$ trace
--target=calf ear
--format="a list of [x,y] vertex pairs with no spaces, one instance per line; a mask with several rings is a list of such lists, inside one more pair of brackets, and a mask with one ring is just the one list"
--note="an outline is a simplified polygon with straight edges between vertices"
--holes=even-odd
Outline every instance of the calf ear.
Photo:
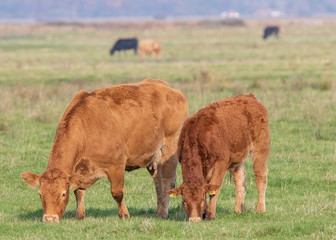
[[70,177],[69,176],[70,188],[73,190],[80,188],[80,187],[83,183],[84,181],[84,177],[80,175],[74,175]]
[[209,195],[213,195],[217,193],[216,192],[219,188],[221,186],[217,185],[207,184],[205,187],[207,193],[208,191]]
[[20,174],[20,177],[26,181],[28,185],[34,188],[35,188],[40,185],[40,180],[41,174],[37,174],[29,172],[24,172]]
[[181,195],[182,191],[182,185],[181,185],[178,187],[168,191],[169,196],[171,197],[175,197]]

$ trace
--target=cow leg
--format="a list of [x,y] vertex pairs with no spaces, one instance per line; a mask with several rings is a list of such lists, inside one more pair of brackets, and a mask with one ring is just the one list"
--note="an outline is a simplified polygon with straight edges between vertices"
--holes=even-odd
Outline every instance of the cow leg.
[[120,218],[129,218],[130,216],[128,210],[124,201],[124,185],[125,167],[121,167],[119,168],[115,168],[108,173],[108,178],[111,184],[111,192],[112,196],[117,203],[118,207],[118,214]]
[[176,171],[178,160],[176,154],[176,136],[172,136],[165,139],[165,144],[162,146],[160,154],[158,154],[156,162],[162,162],[157,167],[157,172],[153,172],[149,171],[153,177],[156,189],[157,197],[157,217],[165,219],[169,217],[168,211],[169,201],[170,198],[167,192],[175,187],[176,175]]
[[84,205],[85,189],[76,189],[74,192],[76,199],[77,204],[76,213],[76,219],[78,219],[80,220],[85,218],[85,209]]
[[228,168],[228,165],[225,160],[223,163],[219,162],[218,162],[215,164],[211,179],[210,180],[209,184],[213,185],[217,185],[221,187],[219,187],[214,195],[210,195],[210,199],[209,204],[206,210],[205,216],[205,220],[211,220],[215,218],[216,210],[216,202],[219,196],[222,185],[224,178],[226,172]]
[[165,216],[165,211],[162,210],[164,209],[163,202],[163,193],[162,174],[162,169],[161,163],[156,160],[150,165],[152,166],[147,167],[148,172],[150,173],[154,181],[157,197],[157,217],[163,218],[167,218],[168,214],[168,212]]
[[157,196],[157,217],[165,219],[169,217],[168,210],[169,202],[169,198],[168,191],[175,187],[176,175],[176,169],[178,161],[177,157],[175,153],[172,149],[177,149],[172,146],[176,143],[173,138],[165,138],[165,144],[162,148],[160,154],[158,154],[157,158],[154,162],[154,164],[157,163],[157,169],[154,171],[147,168],[153,178],[155,184]]
[[242,163],[236,167],[231,171],[234,177],[235,186],[236,198],[235,209],[235,213],[242,213],[242,212],[244,209],[244,202],[246,191],[246,173],[245,168],[243,163]]
[[267,160],[269,153],[269,149],[258,150],[256,148],[253,154],[253,166],[254,176],[255,178],[258,191],[258,200],[256,208],[256,211],[260,213],[264,213],[265,211],[265,198],[267,183],[267,171],[268,173],[267,166]]
[[175,136],[173,135],[165,138],[165,144],[163,148],[162,149],[162,158],[161,162],[162,166],[162,180],[163,190],[162,203],[160,211],[162,217],[167,218],[168,218],[168,209],[170,197],[169,196],[168,191],[174,188],[175,186],[177,176],[176,174],[176,170],[178,162],[178,159],[176,154],[177,144],[177,140],[179,135]]
[[174,188],[175,187],[176,179],[176,170],[178,162],[178,160],[176,155],[175,153],[171,155],[167,155],[165,156],[169,156],[168,159],[162,162],[162,177],[163,193],[161,211],[163,217],[167,218],[168,216],[168,209],[170,197],[169,196],[168,191]]

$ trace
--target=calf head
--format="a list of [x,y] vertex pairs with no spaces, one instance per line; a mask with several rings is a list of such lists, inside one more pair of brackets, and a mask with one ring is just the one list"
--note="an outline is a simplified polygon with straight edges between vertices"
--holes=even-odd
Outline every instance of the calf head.
[[201,181],[188,181],[184,183],[178,187],[167,192],[171,197],[175,197],[181,195],[182,195],[182,201],[183,207],[189,219],[189,222],[197,222],[201,221],[201,217],[205,214],[207,207],[206,194],[208,193],[211,195],[215,194],[216,190],[220,187],[216,185],[206,184]]
[[80,185],[83,180],[81,176],[76,176],[70,177],[66,174],[60,170],[55,169],[53,170],[49,170],[41,174],[37,174],[26,172],[21,173],[21,178],[25,180],[30,187],[34,187],[40,186],[38,191],[40,198],[42,202],[43,216],[43,222],[58,222],[63,215],[65,211],[69,198],[69,186],[71,185],[72,188],[76,188]]

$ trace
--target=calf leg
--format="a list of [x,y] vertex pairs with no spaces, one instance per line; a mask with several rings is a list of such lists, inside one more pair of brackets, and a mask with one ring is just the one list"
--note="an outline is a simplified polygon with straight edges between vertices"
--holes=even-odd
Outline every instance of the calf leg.
[[213,195],[210,195],[210,199],[209,204],[206,210],[206,212],[204,218],[206,220],[211,220],[215,219],[216,211],[216,203],[220,193],[221,187],[216,191],[217,192]]
[[118,207],[118,214],[120,218],[129,218],[130,216],[128,210],[124,201],[124,177],[125,173],[124,170],[126,169],[121,167],[116,169],[111,170],[108,174],[108,178],[111,184],[111,192],[112,196],[117,203]]
[[80,220],[85,218],[85,209],[84,205],[85,189],[76,189],[74,192],[76,199],[77,204],[76,213],[76,219],[78,219]]
[[268,173],[267,164],[267,160],[269,152],[269,149],[259,150],[256,149],[253,154],[253,166],[254,176],[255,178],[258,191],[258,200],[257,204],[256,209],[257,212],[264,213],[265,211],[265,198],[267,183],[267,171]]
[[231,171],[233,173],[235,185],[236,198],[235,209],[235,213],[242,213],[245,207],[244,202],[246,191],[246,173],[245,168],[243,163],[240,164]]
[[223,180],[228,167],[228,164],[224,162],[225,163],[219,162],[217,162],[214,167],[213,173],[210,182],[208,183],[212,185],[216,185],[220,186],[219,188],[214,195],[210,195],[210,199],[209,204],[206,210],[205,216],[205,220],[211,220],[215,218],[216,210],[216,202],[219,196]]

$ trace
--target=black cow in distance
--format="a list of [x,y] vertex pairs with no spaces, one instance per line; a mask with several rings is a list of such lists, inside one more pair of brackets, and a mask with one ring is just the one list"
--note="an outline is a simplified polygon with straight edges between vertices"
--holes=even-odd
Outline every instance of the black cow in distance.
[[125,50],[134,49],[134,54],[137,54],[138,43],[138,39],[136,38],[124,38],[122,39],[118,39],[111,50],[110,51],[110,55],[113,55],[116,51],[120,51]]
[[279,33],[280,29],[278,26],[267,26],[264,30],[263,40],[264,38],[265,40],[271,35],[273,35],[278,38]]

